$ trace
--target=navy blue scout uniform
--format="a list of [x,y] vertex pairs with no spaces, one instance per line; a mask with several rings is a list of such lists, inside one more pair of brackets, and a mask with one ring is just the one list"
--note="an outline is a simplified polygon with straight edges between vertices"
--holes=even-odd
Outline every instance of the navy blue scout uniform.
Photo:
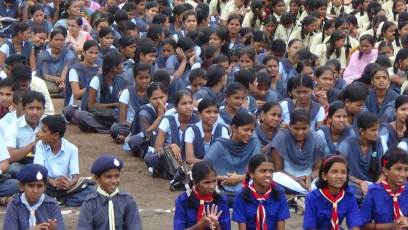
[[[127,229],[141,230],[142,227],[137,205],[128,192],[120,192],[117,188],[115,192],[108,194],[99,187],[98,190],[89,195],[81,206],[77,229],[80,230],[87,230],[91,229],[96,230],[118,230]],[[110,169],[116,169],[121,170],[123,166],[122,160],[112,155],[104,155],[97,159],[92,166],[91,173],[99,176]],[[110,226],[113,222],[115,226]]]
[[[11,230],[16,229],[27,229],[48,221],[50,219],[52,220],[57,219],[57,228],[55,229],[62,230],[65,228],[61,212],[55,199],[50,197],[43,193],[36,204],[30,206],[24,193],[21,193],[8,204],[6,216],[3,225],[3,229]],[[23,166],[17,174],[17,178],[22,184],[26,183],[40,181],[44,181],[44,187],[47,179],[48,171],[46,168],[38,164],[28,164]]]

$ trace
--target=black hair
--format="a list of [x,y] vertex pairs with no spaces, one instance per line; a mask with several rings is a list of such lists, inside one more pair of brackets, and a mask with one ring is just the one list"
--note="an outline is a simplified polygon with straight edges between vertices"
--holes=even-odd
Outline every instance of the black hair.
[[206,19],[209,17],[208,11],[204,10],[196,10],[197,25],[201,23]]
[[408,95],[400,95],[395,101],[395,110],[396,110],[401,106],[407,103],[408,103]]
[[159,82],[154,82],[150,84],[147,89],[147,95],[149,99],[150,99],[150,98],[154,92],[154,91],[159,90],[160,90],[165,94],[167,95],[167,90],[163,83]]
[[259,86],[260,85],[266,85],[270,87],[271,83],[271,78],[269,74],[269,73],[262,71],[256,73],[256,78]]
[[303,122],[309,124],[310,124],[310,115],[308,111],[306,109],[302,108],[295,108],[290,114],[290,125],[293,125],[298,122]]
[[261,11],[265,4],[263,1],[259,0],[252,0],[251,3],[250,8],[253,14],[253,17],[251,21],[250,22],[250,26],[254,28],[255,28],[256,24],[256,20],[260,20],[258,21],[262,22],[262,14],[258,13]]
[[389,73],[388,73],[387,69],[384,68],[380,66],[377,66],[379,67],[371,71],[371,79],[373,79],[375,74],[380,71],[381,71],[385,72],[388,77],[389,77]]
[[276,52],[285,52],[286,44],[286,42],[284,40],[280,39],[274,39],[271,44],[271,51]]
[[15,90],[13,94],[13,103],[17,105],[20,103],[22,103],[22,99],[25,93],[29,92],[29,91],[25,89],[20,88],[16,90]]
[[404,21],[408,21],[408,12],[404,11],[405,12],[401,12],[399,15],[397,23],[399,24],[400,23]]
[[256,73],[262,71],[260,70],[265,70],[264,72],[268,71],[267,70],[267,66],[266,65],[257,63],[258,64],[256,64],[251,68],[249,69],[255,71]]
[[145,11],[149,10],[149,9],[157,7],[158,8],[159,8],[159,4],[156,2],[152,2],[154,1],[150,2],[147,2],[145,6]]
[[[85,42],[83,46],[83,51],[85,52],[91,48],[92,47],[97,47],[99,51],[100,48],[98,43],[94,40],[89,40],[85,41]],[[85,55],[81,54],[81,61],[84,61],[84,56]]]
[[106,22],[108,22],[108,25],[112,25],[111,24],[108,19],[109,18],[103,17],[102,17],[97,20],[96,21],[93,26],[93,27],[97,28],[95,27],[98,27],[99,23]]
[[119,40],[119,46],[120,48],[124,48],[130,46],[134,44],[137,44],[137,40],[133,37],[129,35],[123,35],[125,36],[121,36],[121,38]]
[[313,0],[304,0],[303,3],[304,8],[307,12],[308,13],[315,10],[315,1]]
[[133,76],[135,76],[136,77],[139,73],[144,71],[148,71],[149,75],[151,69],[149,65],[145,63],[141,62],[137,63],[135,63],[133,67]]
[[11,77],[7,77],[0,81],[0,89],[3,88],[8,87],[6,88],[11,88],[11,92],[12,90],[13,92],[20,88],[20,86],[18,82],[12,78]]
[[219,55],[217,56],[213,59],[213,63],[211,64],[220,64],[224,62],[228,62],[229,64],[229,60],[227,56],[223,55]]
[[287,84],[287,93],[288,97],[292,98],[292,92],[294,89],[294,84],[295,80],[292,76],[292,78],[289,78]]
[[260,108],[262,108],[262,112],[266,113],[271,109],[277,106],[281,107],[281,105],[276,101],[268,101]]
[[341,68],[341,63],[336,59],[330,59],[324,64],[327,65],[333,65],[335,68],[337,72],[340,72]]
[[204,70],[203,70],[200,68],[195,68],[190,71],[189,77],[189,81],[190,83],[194,81],[199,78],[206,79]]
[[259,31],[255,31],[251,37],[251,39],[255,42],[263,42],[267,43],[268,41],[268,36],[266,32],[265,31],[257,30]]
[[134,57],[134,59],[135,63],[140,62],[140,56],[143,52],[144,55],[158,52],[156,50],[155,44],[154,46],[153,42],[149,39],[142,39],[140,44],[137,48],[136,50],[136,54]]
[[389,69],[388,68],[392,67],[391,61],[390,60],[387,55],[381,54],[380,53],[377,57],[377,60],[376,58],[375,63],[380,65],[381,67],[385,68]]
[[320,168],[319,173],[319,178],[316,183],[316,187],[320,189],[328,188],[328,182],[324,180],[323,179],[322,174],[324,173],[327,175],[331,168],[335,163],[343,163],[346,167],[347,179],[344,183],[342,187],[342,189],[347,189],[348,187],[349,176],[348,174],[349,170],[347,161],[343,156],[339,155],[330,155],[324,160]]
[[63,138],[66,131],[67,125],[66,127],[66,122],[62,114],[58,114],[60,115],[49,115],[47,116],[41,120],[42,124],[46,125],[52,134],[57,133],[59,134],[59,138]]
[[311,67],[313,70],[314,65],[310,62],[307,60],[303,60],[299,61],[299,62],[296,68],[296,72],[299,74],[303,71],[305,67]]
[[252,115],[247,112],[243,111],[237,111],[237,112],[233,118],[232,121],[231,126],[239,127],[242,126],[249,124],[255,124],[255,120]]
[[26,57],[21,54],[13,54],[9,56],[5,59],[5,64],[8,65],[13,66],[17,64],[29,65],[28,64]]
[[67,21],[70,20],[75,21],[75,22],[79,27],[83,25],[82,17],[80,16],[75,16],[72,18],[68,18]]
[[129,17],[126,11],[122,9],[117,11],[116,11],[114,15],[115,21],[118,25],[120,21],[128,21],[129,19]]
[[[249,33],[253,34],[256,31],[252,28],[248,27],[245,27],[241,29],[239,33],[240,33],[241,37],[241,38],[245,36],[245,35]],[[243,45],[245,45],[246,46],[250,44],[250,41],[252,36],[250,36],[245,40]]]
[[332,19],[328,19],[330,20],[326,20],[324,23],[323,27],[322,36],[321,43],[323,43],[325,41],[326,31],[331,28],[332,24],[333,26],[334,20]]
[[244,91],[244,93],[246,89],[244,85],[242,85],[242,83],[234,81],[235,82],[231,82],[226,88],[225,92],[225,96],[229,96],[235,94],[239,91]]
[[284,14],[283,12],[280,18],[280,24],[282,24],[284,26],[292,24],[296,23],[295,22],[295,18],[292,14],[288,12],[284,12]]
[[[207,161],[202,161],[195,163],[194,166],[193,165],[191,172],[194,183],[199,183],[199,181],[203,180],[208,174],[213,173],[214,173],[216,177],[217,173],[211,162]],[[191,209],[198,210],[199,203],[195,202],[195,200],[194,195],[190,195],[187,200],[187,207]],[[217,203],[221,198],[221,196],[215,190],[213,194],[213,198],[212,203]],[[192,187],[192,185],[190,182],[189,186]]]
[[56,35],[61,34],[62,34],[65,39],[67,35],[67,31],[64,27],[60,26],[58,27],[53,29],[50,34],[50,39],[52,40]]
[[122,62],[122,57],[121,53],[114,51],[116,52],[111,52],[107,53],[103,59],[102,68],[102,74],[105,74],[109,71],[116,66],[119,66]]
[[44,33],[48,35],[48,33],[44,27],[42,26],[35,26],[33,29],[33,34]]
[[152,24],[151,26],[150,24],[148,31],[147,29],[146,38],[150,38],[151,40],[156,41],[158,40],[160,35],[164,32],[163,27],[159,24]]
[[208,97],[203,99],[199,102],[199,104],[197,108],[198,112],[202,113],[204,109],[205,109],[211,106],[216,106],[218,110],[218,105],[217,101],[214,98]]
[[368,93],[368,90],[366,86],[364,85],[362,86],[358,84],[353,84],[344,89],[340,95],[339,94],[339,99],[346,103],[346,100],[349,100],[351,102],[355,102],[363,100],[365,101],[367,97]]
[[12,69],[11,72],[11,77],[17,81],[17,82],[24,81],[31,81],[32,79],[32,73],[31,69],[28,65],[20,64],[15,64]]
[[30,7],[29,12],[32,16],[33,16],[33,15],[35,12],[40,10],[43,11],[42,5],[38,3],[34,4],[34,5]]
[[166,22],[167,18],[167,16],[163,14],[159,14],[155,16],[154,16],[152,20],[152,24],[154,25],[155,24],[164,24]]
[[247,47],[240,49],[240,50],[238,54],[239,59],[240,58],[244,55],[247,55],[252,61],[253,59],[253,61],[255,65],[256,59],[256,51],[251,47]]
[[44,95],[36,91],[27,91],[24,95],[22,99],[22,104],[24,108],[25,108],[27,104],[31,103],[35,100],[42,103],[43,106],[45,106],[45,100]]
[[22,33],[28,30],[30,30],[30,28],[31,28],[29,24],[25,22],[15,22],[14,25],[11,35],[14,37],[16,37],[20,32]]
[[294,77],[294,82],[293,89],[296,89],[297,87],[304,86],[308,88],[312,89],[314,88],[313,81],[313,80],[309,75],[305,74],[299,74]]
[[[243,196],[246,203],[252,203],[251,196],[251,192],[249,187],[249,183],[251,179],[250,174],[251,173],[255,173],[256,169],[263,163],[266,162],[270,162],[274,165],[274,162],[271,156],[267,154],[255,154],[249,161],[248,165],[248,169],[244,183],[244,188]],[[275,200],[279,200],[281,193],[275,186],[271,186],[272,188],[272,192],[271,190],[272,195]]]
[[314,17],[312,16],[306,16],[301,23],[301,38],[302,40],[305,39],[306,36],[304,27],[309,25],[313,23],[314,23]]
[[98,36],[100,37],[98,38],[102,38],[110,34],[114,34],[113,30],[109,27],[105,26],[106,27],[102,27],[99,32]]
[[202,52],[203,58],[203,60],[214,58],[216,53],[221,51],[219,49],[219,48],[213,45],[208,45],[204,50],[203,54]]
[[122,10],[123,10],[127,12],[134,10],[138,9],[137,8],[136,4],[133,2],[129,2],[129,1],[123,4],[125,5],[122,6]]
[[374,38],[378,40],[379,39],[377,34],[377,30],[375,30],[374,27],[375,25],[380,23],[383,22],[387,22],[388,20],[386,16],[382,15],[376,15],[372,20],[372,24],[370,27],[371,29],[372,27],[373,31]]
[[177,107],[184,95],[185,96],[189,96],[193,101],[193,98],[190,92],[186,90],[182,90],[184,89],[177,91],[174,96],[174,106]]
[[330,59],[331,56],[334,52],[337,58],[339,58],[340,57],[342,48],[336,48],[335,46],[335,42],[340,40],[342,39],[346,39],[347,37],[346,33],[342,31],[338,30],[335,30],[331,35],[329,41],[326,43],[327,47],[326,55],[327,59]]
[[328,112],[328,118],[331,118],[337,110],[341,109],[345,109],[347,110],[346,106],[345,106],[344,102],[340,101],[341,100],[337,100],[335,101],[331,104],[330,104]]
[[186,7],[181,5],[177,5],[179,6],[174,7],[173,12],[173,16],[171,18],[170,22],[174,23],[176,20],[176,16],[182,15],[185,11],[187,11]]
[[225,68],[222,66],[217,64],[213,64],[209,66],[206,72],[206,78],[207,82],[206,85],[207,87],[211,87],[215,86],[218,82],[222,80],[222,79],[225,75]]
[[332,73],[333,73],[333,71],[329,66],[325,65],[324,65],[322,66],[321,66],[317,69],[315,74],[316,78],[319,78],[324,72],[329,71]]
[[174,39],[170,38],[167,38],[163,40],[161,44],[161,48],[162,47],[167,44],[168,44],[173,47],[174,50],[176,50],[177,46],[176,41]]
[[[395,58],[393,69],[395,74],[398,72],[399,68],[399,61],[400,61],[404,60],[408,58],[408,49],[400,49],[397,54]],[[405,71],[407,70],[402,70]]]
[[[376,114],[370,112],[366,112],[361,115],[357,120],[357,125],[359,129],[361,129],[365,130],[372,127],[377,124],[379,124],[380,120]],[[368,175],[374,180],[372,181],[376,181],[379,175],[378,174],[379,166],[377,160],[377,155],[376,150],[377,152],[376,146],[377,148],[377,141],[373,141],[372,143],[371,141],[372,151],[371,160],[368,172]]]
[[297,51],[296,56],[297,56],[299,60],[308,60],[313,59],[313,54],[309,49],[305,48],[302,48]]
[[382,158],[382,162],[387,162],[382,166],[389,170],[394,164],[398,163],[407,164],[408,166],[408,155],[401,149],[397,148],[395,149],[390,149],[384,154]]
[[166,88],[166,89],[170,86],[171,78],[169,73],[165,70],[161,69],[162,70],[158,70],[153,73],[152,80],[154,82],[159,82],[163,84]]
[[395,0],[393,3],[391,10],[392,9],[393,18],[395,22],[397,20],[397,16],[398,14],[395,10],[395,8],[398,2],[403,2],[404,5],[406,5],[406,1],[404,0]]
[[256,80],[256,76],[254,71],[250,69],[240,69],[239,71],[235,72],[235,76],[234,80],[237,82],[241,83],[247,89],[249,89],[251,83],[252,84]]
[[180,47],[183,51],[184,52],[185,52],[193,48],[194,48],[195,45],[192,39],[188,37],[183,37],[179,39],[177,43],[177,47]]

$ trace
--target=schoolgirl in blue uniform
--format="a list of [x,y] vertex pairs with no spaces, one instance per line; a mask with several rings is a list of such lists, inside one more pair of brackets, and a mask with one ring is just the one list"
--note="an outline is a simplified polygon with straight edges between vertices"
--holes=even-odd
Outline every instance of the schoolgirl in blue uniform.
[[259,154],[252,157],[249,162],[243,188],[239,191],[235,197],[233,207],[232,220],[238,223],[238,229],[256,230],[260,229],[267,230],[281,230],[285,229],[285,220],[290,218],[289,208],[285,196],[283,189],[276,184],[273,180],[274,164],[272,159],[269,155]]
[[225,89],[224,89],[227,80],[225,75],[226,73],[225,68],[222,66],[217,64],[213,64],[207,69],[206,74],[207,83],[195,93],[193,97],[196,101],[194,106],[198,106],[198,102],[202,99],[208,97],[214,98],[218,101],[216,102],[219,103],[224,99],[224,93]]
[[294,77],[293,83],[293,88],[292,93],[294,93],[296,99],[286,99],[281,102],[282,112],[282,119],[286,124],[290,124],[290,113],[296,108],[303,108],[309,111],[309,117],[312,119],[310,123],[310,129],[314,130],[317,127],[323,124],[323,122],[325,115],[324,108],[319,104],[315,102],[311,99],[313,91],[313,79],[309,75],[305,74],[301,74]]
[[281,127],[281,121],[282,109],[279,103],[275,101],[267,101],[261,108],[261,115],[260,113],[261,123],[254,129],[254,136],[257,137],[261,144],[262,148],[262,153],[270,153],[270,143],[276,135]]
[[[251,47],[245,47],[241,49],[239,49],[238,56],[238,64],[232,67],[232,69],[228,75],[227,84],[228,86],[231,82],[235,81],[235,73],[241,69],[249,68],[253,68],[255,66],[256,62],[256,50]],[[231,61],[231,56],[230,59]]]
[[87,86],[89,82],[93,75],[99,71],[99,66],[95,64],[95,52],[99,52],[99,48],[98,43],[92,40],[89,40],[84,43],[83,50],[83,58],[82,62],[71,65],[67,73],[67,80],[65,81],[64,100],[64,106],[63,113],[66,119],[69,121],[73,118],[76,111],[81,105],[81,101],[84,94]]
[[252,95],[257,87],[258,82],[257,81],[257,77],[254,71],[249,69],[243,69],[236,72],[234,73],[235,77],[234,81],[237,82],[241,83],[245,88],[245,96],[242,104],[243,108],[246,108],[251,114],[255,114],[257,109],[257,104],[255,99]]
[[133,68],[134,77],[135,85],[130,86],[123,90],[119,98],[119,102],[118,123],[113,124],[110,129],[111,136],[116,140],[116,143],[120,144],[124,142],[125,138],[129,135],[130,131],[130,126],[134,119],[136,111],[143,105],[148,104],[148,99],[146,93],[149,84],[151,80],[150,73],[150,66],[144,63],[136,63]]
[[378,182],[379,176],[381,172],[380,162],[384,152],[383,151],[381,141],[378,136],[379,122],[379,118],[374,113],[367,112],[359,117],[357,123],[359,130],[358,136],[351,136],[346,138],[338,144],[336,151],[345,156],[349,163],[350,172],[349,174],[351,179],[349,184],[352,186],[355,191],[356,197],[359,202],[361,202],[363,197],[367,192],[368,186],[373,183]]
[[[265,102],[270,101],[279,101],[283,99],[283,98],[278,91],[271,87],[271,76],[268,72],[262,71],[258,71],[256,74],[257,85],[255,88],[254,92],[250,94],[251,96],[255,98],[256,102],[256,107],[258,107],[262,106]],[[257,115],[259,115],[259,108],[257,111]]]
[[364,226],[362,227],[365,229],[406,229],[408,226],[408,218],[406,217],[408,214],[408,187],[405,181],[408,168],[408,157],[402,150],[396,149],[391,149],[383,158],[384,165],[383,166],[383,172],[386,178],[379,183],[370,185],[366,196],[360,210],[361,215]]
[[314,92],[312,98],[315,101],[321,104],[324,108],[328,107],[331,103],[337,100],[339,93],[340,95],[340,90],[337,89],[333,87],[334,85],[334,75],[332,69],[328,66],[320,66],[316,71],[315,75],[316,87],[314,88]]
[[119,94],[124,84],[124,80],[120,73],[122,73],[122,55],[118,52],[112,52],[105,56],[102,67],[102,74],[97,74],[93,76],[88,85],[82,98],[81,109],[74,113],[77,124],[81,131],[86,132],[109,133],[110,125],[108,126],[101,123],[87,111],[93,108],[100,107],[111,108],[117,110],[119,105],[118,100]]
[[259,140],[252,136],[255,125],[255,120],[249,113],[238,111],[234,117],[231,124],[232,135],[231,139],[220,137],[214,140],[214,141],[204,156],[204,160],[208,160],[212,161],[217,172],[218,176],[218,181],[220,181],[225,191],[235,193],[243,186],[241,182],[245,180],[246,167],[251,157],[257,154],[261,154],[261,146]]
[[395,104],[395,109],[394,109],[396,117],[396,121],[389,123],[382,123],[379,130],[379,134],[383,146],[384,152],[397,146],[400,140],[404,137],[404,132],[406,131],[405,122],[408,115],[408,95],[401,95],[396,99]]
[[133,59],[135,55],[136,49],[136,45],[137,41],[134,37],[127,35],[125,35],[120,37],[119,42],[119,51],[120,51],[122,55],[123,67],[123,76],[131,85],[134,76],[133,75],[133,69],[134,63],[135,63]]
[[338,143],[347,137],[352,135],[356,135],[355,131],[351,126],[347,125],[347,110],[345,104],[341,101],[334,101],[330,106],[328,112],[328,125],[324,125],[317,127],[316,131],[321,137],[325,139],[325,152],[324,150],[325,158],[332,154],[335,153]]
[[201,161],[207,151],[212,143],[213,140],[219,137],[229,138],[229,132],[227,128],[222,124],[217,122],[218,117],[219,113],[217,102],[214,98],[205,98],[199,102],[197,113],[200,119],[199,123],[188,125],[184,133],[183,132],[182,140],[184,140],[184,145],[182,145],[182,155],[183,159],[189,164],[194,164],[197,162]]
[[303,228],[307,230],[312,229],[320,230],[327,229],[344,229],[340,226],[344,218],[346,218],[348,230],[359,230],[362,223],[356,200],[354,196],[354,192],[348,185],[348,172],[347,161],[342,156],[334,155],[330,155],[323,163],[319,173],[319,178],[316,184],[317,189],[315,189],[306,196],[306,200],[303,224]]
[[173,152],[177,160],[182,161],[181,150],[181,145],[182,141],[181,137],[183,133],[189,124],[193,124],[198,123],[199,119],[195,113],[193,113],[193,100],[192,95],[188,92],[184,90],[179,90],[176,94],[174,98],[174,107],[177,113],[169,115],[165,115],[160,122],[158,129],[155,145],[154,153],[148,153],[144,159],[147,165],[158,169],[163,171],[163,168],[159,161],[157,153],[164,148],[170,148]]
[[343,102],[346,106],[347,112],[347,124],[352,126],[355,130],[357,132],[358,132],[357,121],[359,117],[360,116],[366,112],[367,112],[367,109],[365,108],[365,104],[368,91],[366,87],[363,85],[357,84],[353,84],[344,89],[339,97]]
[[270,88],[270,89],[279,93],[279,97],[282,98],[286,95],[286,83],[283,79],[278,79],[279,71],[279,64],[280,62],[278,58],[273,55],[269,55],[264,58],[263,63],[263,64],[267,66],[267,72],[270,76],[271,81]]
[[111,52],[118,51],[118,49],[112,45],[114,40],[114,32],[110,27],[106,26],[100,29],[98,36],[98,40],[100,44],[100,49],[98,55],[98,57],[96,63],[100,66],[102,65],[103,59],[107,53]]
[[170,55],[166,61],[166,69],[170,75],[181,78],[185,81],[188,81],[189,72],[195,68],[201,68],[202,61],[198,54],[197,54],[195,49],[195,45],[192,39],[188,37],[183,37],[178,40],[175,54]]
[[310,120],[308,111],[302,108],[297,108],[292,111],[288,130],[284,130],[278,133],[271,142],[271,153],[274,160],[275,168],[274,178],[277,183],[296,193],[306,194],[313,189],[314,181],[318,176],[318,172],[321,164],[324,151],[324,139],[312,130],[311,131]]
[[192,182],[193,187],[182,194],[175,200],[174,229],[195,229],[230,230],[231,228],[230,215],[229,208],[226,196],[220,195],[217,191],[217,175],[216,171],[210,162],[202,161],[194,164],[191,172],[193,181]]
[[225,91],[225,106],[220,107],[220,117],[224,122],[225,125],[230,126],[233,118],[238,111],[250,113],[247,109],[243,108],[242,106],[245,96],[246,89],[245,88],[241,83],[237,82],[233,82],[228,85],[228,86]]
[[[147,96],[149,100],[149,103],[140,107],[136,112],[133,121],[131,125],[131,137],[129,141],[129,146],[133,149],[140,148],[143,141],[146,133],[154,133],[156,132],[160,122],[169,106],[167,103],[167,91],[165,87],[162,83],[154,82],[148,86],[147,91]],[[152,145],[154,144],[150,143]]]
[[389,84],[390,84],[389,75],[387,70],[381,67],[379,67],[372,73],[371,80],[374,88],[369,90],[369,94],[366,103],[367,108],[370,112],[374,113],[381,118],[384,113],[384,108],[387,104],[396,100],[399,95],[395,91],[387,89]]

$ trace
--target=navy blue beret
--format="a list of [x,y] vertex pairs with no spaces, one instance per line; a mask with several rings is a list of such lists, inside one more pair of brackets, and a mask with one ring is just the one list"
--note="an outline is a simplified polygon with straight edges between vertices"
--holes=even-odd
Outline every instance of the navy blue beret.
[[123,161],[119,158],[115,156],[111,155],[105,155],[100,157],[93,163],[93,164],[91,168],[91,173],[99,175],[106,171],[110,169],[115,169],[121,170],[123,166]]
[[44,166],[37,164],[25,164],[27,165],[23,165],[23,166],[17,174],[16,177],[21,183],[25,183],[39,181],[47,181],[48,171]]

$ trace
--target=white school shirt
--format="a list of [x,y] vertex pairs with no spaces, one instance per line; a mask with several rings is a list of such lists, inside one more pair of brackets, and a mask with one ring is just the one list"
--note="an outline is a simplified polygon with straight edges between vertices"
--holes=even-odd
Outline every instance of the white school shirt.
[[42,141],[39,141],[36,146],[36,153],[34,157],[34,163],[42,165],[48,170],[48,176],[55,179],[62,175],[66,175],[71,180],[73,174],[79,174],[78,149],[76,146],[69,142],[65,138],[61,138],[61,147],[60,151],[56,154],[53,153],[49,144],[43,144]]
[[[185,135],[184,142],[189,143],[194,143],[195,138],[195,134],[192,127],[188,127],[185,132]],[[200,131],[201,137],[204,137],[204,132],[202,126],[202,121],[200,120],[196,125]],[[222,132],[221,136],[225,138],[229,139],[228,130],[227,131],[226,127],[222,127]],[[204,148],[205,152],[207,151],[210,146],[211,141],[207,142],[204,142]],[[215,123],[211,132],[212,135],[214,135],[216,127],[217,127],[217,123]]]
[[[71,82],[75,82],[79,83],[79,79],[77,71],[75,69],[71,68],[68,73],[68,79],[71,84]],[[73,91],[69,101],[68,105],[73,105],[74,103],[74,94]]]
[[[99,79],[96,75],[91,79],[90,83],[90,87],[94,89],[94,90],[98,92],[97,93],[96,102],[99,103],[100,101],[100,84]],[[112,93],[113,88],[112,86],[109,86],[109,89]]]
[[[171,133],[170,124],[168,119],[164,117],[161,121],[158,128],[163,131],[166,135],[166,140],[164,146],[168,145],[172,143],[171,137]],[[178,113],[175,114],[171,116],[174,116],[176,124],[177,127],[179,132],[179,137],[181,141],[181,138],[183,133],[184,132],[179,129],[180,125],[180,123],[178,119]]]
[[[314,130],[317,122],[325,121],[324,120],[325,116],[325,112],[323,107],[320,107],[319,111],[318,112],[314,118],[310,121],[310,129]],[[282,120],[285,123],[289,124],[290,122],[290,115],[287,101],[282,101],[280,104],[282,108]]]
[[127,105],[127,114],[126,121],[130,123],[132,123],[136,112],[133,107],[130,103],[129,89],[124,89],[121,94],[119,100],[119,102]]
[[4,117],[0,119],[0,134],[4,136],[5,130],[9,124],[16,120],[17,120],[17,118],[16,111],[11,112],[7,113]]
[[10,156],[4,141],[3,136],[0,132],[0,162],[2,161],[10,158]]
[[40,120],[34,130],[27,123],[24,115],[23,115],[8,126],[7,127],[5,131],[4,142],[5,140],[5,146],[15,148],[17,149],[25,146],[32,143],[34,141],[35,137],[35,133],[36,133],[40,130],[41,126],[41,122]]

